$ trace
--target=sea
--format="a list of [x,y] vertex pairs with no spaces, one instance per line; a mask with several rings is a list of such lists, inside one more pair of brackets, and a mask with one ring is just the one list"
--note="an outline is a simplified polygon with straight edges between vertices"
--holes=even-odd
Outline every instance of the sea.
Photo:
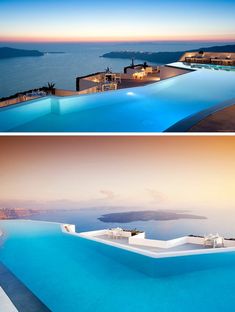
[[131,51],[154,52],[177,51],[182,51],[218,45],[232,44],[227,42],[211,42],[159,41],[157,42],[105,42],[99,43],[95,42],[83,43],[28,43],[0,42],[0,47],[9,47],[23,49],[33,49],[45,52],[65,52],[62,54],[54,54],[48,53],[41,57],[22,57],[6,59],[0,59],[0,98],[5,97],[21,92],[45,86],[49,82],[54,82],[57,88],[72,90],[76,90],[76,77],[96,72],[103,71],[108,67],[115,71],[123,71],[123,67],[130,64],[132,60],[124,59],[112,59],[100,57],[105,53],[113,51]]
[[[145,208],[141,209],[122,207],[97,207],[74,209],[66,209],[42,211],[27,218],[31,220],[46,221],[64,223],[75,224],[77,232],[96,230],[119,227],[126,229],[136,229],[145,231],[148,238],[165,240],[187,235],[205,235],[211,233],[218,233],[227,238],[235,238],[234,220],[235,212],[232,208],[205,209],[191,208],[186,213],[205,217],[205,219],[181,219],[161,221],[157,220],[153,220],[145,221],[137,220],[130,222],[126,222],[125,217],[123,217],[122,223],[112,222],[109,218],[108,222],[104,222],[99,218],[103,215],[113,213],[121,213],[129,211],[143,211],[150,210]],[[182,209],[177,209],[178,212],[184,213]]]

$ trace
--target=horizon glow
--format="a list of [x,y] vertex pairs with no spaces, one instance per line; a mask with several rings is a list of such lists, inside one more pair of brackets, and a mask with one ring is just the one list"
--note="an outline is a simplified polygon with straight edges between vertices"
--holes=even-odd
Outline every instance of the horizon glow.
[[204,209],[208,210],[235,209],[234,184],[235,168],[234,164],[235,154],[235,136],[229,136],[158,136],[143,136],[139,137],[119,136],[90,136],[84,137],[52,136],[36,137],[9,136],[0,138],[1,151],[0,156],[1,171],[0,178],[1,191],[0,198],[0,208],[68,208],[111,207],[137,207],[159,209]]
[[116,41],[226,41],[235,41],[235,25],[234,21],[235,1],[199,0],[195,2],[169,0],[161,1],[148,0],[144,1],[136,0],[112,2],[105,0],[98,1],[92,0],[86,2],[73,0],[64,1],[60,0],[48,0],[34,1],[24,0],[20,1],[16,0],[0,0],[0,41],[5,42],[90,42],[99,41],[103,42]]

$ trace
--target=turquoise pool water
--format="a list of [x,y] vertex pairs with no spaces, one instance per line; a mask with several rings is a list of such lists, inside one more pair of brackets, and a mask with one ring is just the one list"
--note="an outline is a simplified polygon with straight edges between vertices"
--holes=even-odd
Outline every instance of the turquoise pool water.
[[0,260],[35,294],[54,312],[71,311],[95,311],[99,312],[114,311],[134,312],[138,310],[146,312],[151,311],[178,311],[182,312],[195,311],[233,311],[234,304],[235,274],[235,253],[226,253],[158,259],[154,259],[88,240],[61,232],[60,225],[56,223],[52,223],[32,221],[0,221],[0,229],[4,231],[4,239],[0,238]]
[[192,64],[188,66],[193,69],[204,69],[217,70],[234,71],[235,71],[235,66],[225,66],[221,65],[207,64]]
[[60,98],[50,97],[0,109],[0,131],[31,132],[146,132],[160,132],[165,131],[176,123],[206,110],[218,109],[218,104],[229,105],[235,102],[235,72],[231,71],[215,71],[204,69],[200,69],[187,74],[165,80],[147,86],[108,92],[98,94]]

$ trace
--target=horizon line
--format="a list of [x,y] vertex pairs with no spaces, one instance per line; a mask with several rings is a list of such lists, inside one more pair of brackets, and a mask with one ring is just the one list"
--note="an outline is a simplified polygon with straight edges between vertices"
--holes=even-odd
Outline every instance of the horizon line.
[[235,39],[211,40],[213,39],[205,40],[207,39],[199,40],[201,39],[193,40],[188,39],[186,40],[173,40],[169,39],[161,40],[82,40],[72,41],[64,40],[66,41],[58,40],[1,40],[0,38],[0,43],[69,43],[73,44],[78,43],[148,43],[155,42],[153,43],[162,42],[196,42],[201,43],[205,42],[212,43],[235,43]]
[[148,38],[144,39],[132,38],[97,38],[77,39],[68,39],[46,38],[11,38],[1,37],[0,35],[0,42],[13,43],[95,43],[93,42],[102,43],[106,43],[127,42],[170,42],[168,41],[175,42],[235,42],[235,37],[233,38],[210,38],[187,38],[176,38],[178,39],[172,38]]

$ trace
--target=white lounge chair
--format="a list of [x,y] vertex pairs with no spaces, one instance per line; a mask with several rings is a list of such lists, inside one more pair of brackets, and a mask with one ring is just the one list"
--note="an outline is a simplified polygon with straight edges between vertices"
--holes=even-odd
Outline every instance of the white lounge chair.
[[204,236],[204,246],[207,247],[214,247],[212,248],[220,247],[224,247],[224,238],[222,237],[217,233],[216,235],[210,234],[208,236]]
[[108,230],[107,231],[107,235],[109,238],[113,238],[113,231],[114,230],[110,229]]
[[118,227],[119,228],[116,228],[112,230],[113,232],[113,237],[117,239],[118,238],[122,237],[122,235],[123,229],[122,229]]
[[224,238],[220,236],[218,236],[215,240],[215,247],[224,247]]

